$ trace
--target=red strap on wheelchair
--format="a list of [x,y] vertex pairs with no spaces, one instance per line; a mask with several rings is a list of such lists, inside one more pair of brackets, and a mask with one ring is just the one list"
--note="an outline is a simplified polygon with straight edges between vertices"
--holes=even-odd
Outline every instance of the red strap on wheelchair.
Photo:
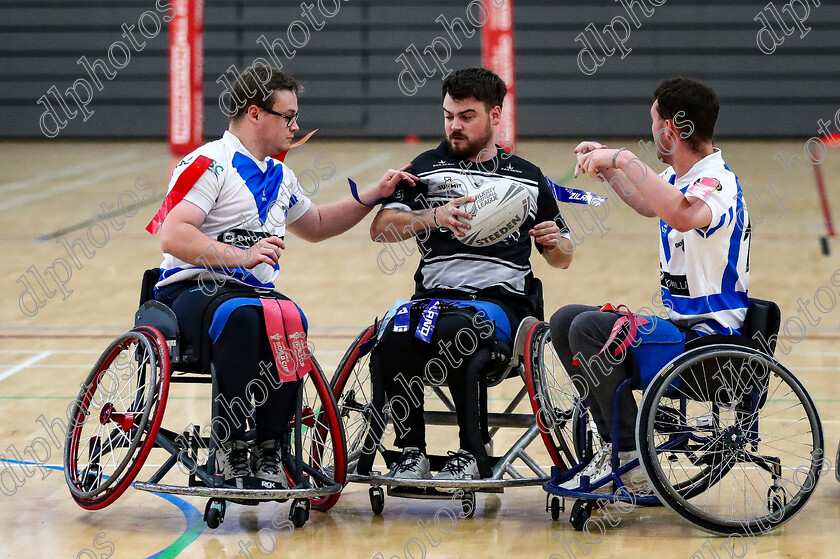
[[279,378],[283,382],[297,380],[303,378],[311,369],[311,362],[302,323],[298,309],[291,301],[272,299],[260,299],[263,310],[269,342],[274,356]]
[[158,212],[146,227],[146,230],[153,235],[157,233],[169,212],[181,201],[194,185],[201,176],[212,164],[213,160],[200,154],[181,174],[177,180],[173,188],[165,198]]
[[608,303],[597,310],[604,312],[614,312],[622,315],[615,323],[612,329],[609,337],[605,344],[598,353],[599,355],[604,352],[607,348],[617,337],[625,324],[629,324],[629,331],[626,337],[619,344],[614,352],[615,356],[619,356],[623,352],[632,344],[636,337],[638,330],[638,326],[645,325],[651,323],[647,319],[634,315],[626,305],[619,305],[617,308]]
[[304,330],[300,312],[296,305],[292,301],[284,300],[276,300],[277,304],[281,308],[285,325],[287,338],[297,364],[297,372],[298,378],[302,378],[308,374],[312,369],[312,365],[310,351],[308,347],[306,334]]

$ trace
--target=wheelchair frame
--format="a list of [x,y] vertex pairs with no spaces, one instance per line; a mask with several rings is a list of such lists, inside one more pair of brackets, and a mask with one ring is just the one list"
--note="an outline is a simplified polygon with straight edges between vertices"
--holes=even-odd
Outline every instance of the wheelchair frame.
[[[365,357],[371,352],[376,331],[376,324],[365,329],[359,334],[342,359],[331,382],[340,414],[344,420],[348,441],[348,482],[370,485],[369,494],[372,511],[380,515],[384,508],[384,486],[389,495],[416,499],[451,499],[460,495],[464,517],[471,518],[475,512],[475,492],[500,493],[509,487],[542,485],[550,476],[525,450],[540,435],[540,425],[532,414],[512,413],[529,393],[529,369],[524,362],[525,348],[540,320],[529,316],[519,324],[515,337],[511,358],[497,377],[487,384],[489,388],[498,384],[515,372],[526,382],[502,413],[488,413],[491,441],[500,428],[519,428],[525,431],[502,456],[495,459],[490,476],[482,479],[464,480],[403,479],[386,476],[371,469],[377,452],[383,456],[389,469],[399,457],[399,451],[386,450],[381,441],[383,431],[391,419],[390,415],[377,408],[370,397],[367,402],[359,402],[356,398],[358,391],[364,397],[362,382],[368,379],[356,368],[367,370]],[[425,425],[458,425],[454,404],[439,386],[433,386],[433,391],[445,405],[447,411],[424,411]],[[347,424],[352,412],[363,416],[361,432],[351,431]],[[519,458],[534,474],[525,478],[512,465]],[[438,467],[446,458],[442,456],[429,455],[430,462]],[[355,373],[355,377],[348,387],[348,381]],[[555,456],[562,451],[555,449]],[[371,384],[378,382],[371,378]]]
[[[313,371],[299,383],[293,422],[284,447],[283,464],[291,487],[287,489],[240,489],[224,486],[224,479],[216,471],[216,442],[213,436],[202,436],[197,426],[180,434],[161,427],[170,383],[212,384],[212,418],[218,417],[219,404],[213,364],[186,358],[181,352],[177,319],[169,307],[150,299],[149,276],[144,276],[141,305],[135,316],[135,328],[112,342],[95,365],[75,402],[65,447],[65,477],[73,497],[80,506],[89,510],[104,508],[114,502],[135,479],[152,448],[164,449],[170,456],[147,481],[133,484],[138,490],[209,498],[204,510],[204,521],[213,529],[224,521],[227,501],[245,504],[293,499],[288,517],[295,527],[302,527],[308,519],[310,507],[326,511],[335,504],[344,485],[346,458],[343,430],[328,383],[313,355]],[[129,398],[114,399],[116,376],[109,369],[127,351],[126,360],[141,360],[136,373],[127,382],[149,387]],[[97,395],[105,402],[99,414],[98,432],[109,430],[104,445],[99,435],[88,440],[88,464],[79,469],[80,448],[85,442],[81,432]],[[161,480],[179,463],[189,470],[187,486],[162,484]],[[103,461],[125,447],[129,449],[127,454],[107,477],[103,473]],[[306,383],[311,381],[321,405],[318,409],[304,401]],[[306,430],[314,434],[309,463],[303,460],[303,447]],[[319,462],[325,452],[332,452],[332,472],[325,470]],[[198,454],[200,448],[208,450],[207,462],[201,465]],[[111,392],[103,397],[99,393],[103,384],[111,385]],[[173,376],[173,370],[185,373]]]
[[[585,475],[576,491],[560,487],[586,465],[589,451],[575,444],[581,461],[568,470],[553,467],[551,480],[543,486],[552,520],[557,520],[561,511],[565,510],[565,498],[576,499],[569,520],[576,530],[582,530],[594,506],[617,501],[643,505],[664,504],[701,529],[720,535],[764,533],[788,521],[803,507],[814,491],[821,473],[821,458],[824,454],[823,434],[816,408],[801,383],[782,365],[770,355],[736,344],[715,344],[696,347],[685,352],[663,367],[644,391],[636,425],[636,446],[640,457],[619,468],[618,448],[612,447],[610,476],[591,486]],[[811,428],[812,447],[806,480],[812,480],[811,487],[803,488],[789,502],[784,485],[781,458],[757,453],[762,440],[758,415],[767,402],[767,389],[756,388],[741,397],[737,405],[730,404],[735,412],[737,424],[723,429],[716,441],[692,433],[687,422],[687,394],[679,398],[679,409],[659,407],[662,398],[674,399],[673,394],[680,390],[681,374],[690,373],[699,366],[707,376],[703,362],[721,357],[740,360],[763,367],[769,382],[771,374],[784,381],[798,398]],[[742,462],[771,474],[773,483],[768,488],[766,502],[768,514],[749,520],[722,519],[694,506],[688,500],[712,488]],[[669,461],[678,459],[673,453],[693,444],[697,445],[691,463],[709,466],[698,479],[678,489],[661,474],[657,454],[670,452]],[[651,495],[634,494],[624,486],[620,476],[640,466],[652,491]],[[662,419],[657,419],[661,410],[664,414],[677,417],[681,422],[662,444],[656,444],[656,432],[661,430]],[[613,402],[612,440],[618,440],[619,397],[631,387],[632,379],[626,379],[617,386]],[[717,391],[711,402],[705,430],[714,433],[720,428],[720,405]],[[763,324],[749,326],[769,339],[777,333],[779,320],[770,318]],[[587,440],[587,415],[582,413],[573,429],[585,434],[576,441]],[[779,315],[775,303],[751,299],[751,304],[769,304],[769,315]],[[611,483],[617,490],[612,494],[601,494],[594,491]],[[717,446],[731,451],[729,456],[715,457]],[[712,393],[708,383],[704,391]],[[701,389],[695,395],[704,396]]]

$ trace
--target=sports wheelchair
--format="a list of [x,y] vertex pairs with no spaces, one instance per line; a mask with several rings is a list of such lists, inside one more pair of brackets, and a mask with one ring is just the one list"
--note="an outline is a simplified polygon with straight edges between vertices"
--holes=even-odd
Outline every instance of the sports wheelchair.
[[[204,512],[204,520],[210,528],[216,528],[224,519],[227,501],[253,506],[262,501],[293,501],[288,518],[296,528],[308,521],[310,508],[326,511],[337,502],[346,475],[343,431],[332,395],[322,370],[313,357],[311,371],[300,383],[296,396],[297,406],[281,451],[289,489],[240,489],[227,486],[216,467],[216,441],[212,427],[206,437],[197,426],[191,425],[181,433],[161,427],[171,383],[212,383],[212,418],[219,417],[218,391],[206,333],[194,347],[182,342],[176,315],[165,305],[154,300],[153,289],[159,277],[159,269],[145,271],[134,328],[111,342],[92,369],[72,407],[64,454],[65,477],[73,498],[81,507],[90,510],[102,509],[115,501],[134,481],[153,448],[162,448],[169,456],[147,481],[134,483],[136,489],[161,493],[208,497]],[[162,484],[161,480],[177,465],[189,471],[187,485]],[[208,324],[217,305],[204,315]],[[277,293],[266,290],[265,298]]]
[[[518,377],[525,382],[501,412],[488,412],[487,421],[491,440],[486,447],[484,441],[477,438],[472,445],[482,479],[462,480],[404,479],[384,475],[374,469],[374,461],[380,456],[389,471],[400,457],[400,450],[386,448],[383,439],[387,426],[395,423],[392,411],[386,404],[384,380],[372,374],[369,359],[381,323],[375,322],[358,335],[341,360],[331,383],[347,438],[348,460],[348,481],[370,485],[369,496],[373,514],[380,515],[384,508],[384,486],[391,496],[426,499],[460,499],[464,518],[472,517],[476,507],[475,492],[501,493],[508,487],[541,485],[549,479],[549,473],[528,452],[529,445],[539,437],[539,427],[528,403],[522,401],[533,391],[534,375],[541,370],[538,362],[525,359],[527,347],[535,345],[534,336],[542,322],[530,316],[519,324],[511,347],[503,347],[499,353],[512,356],[506,361],[497,356],[497,362],[466,382],[473,387],[483,382],[488,389],[497,386],[507,379]],[[427,382],[445,409],[424,411],[425,425],[457,426],[455,406],[441,386]],[[518,428],[520,435],[501,455],[488,456],[498,439],[498,432],[504,428],[509,433]],[[549,440],[548,449],[552,463],[561,467],[573,457],[571,449],[561,440],[559,446],[552,446]],[[467,419],[473,422],[468,431],[478,436],[478,389],[468,399]],[[447,456],[429,454],[431,470],[440,470]],[[520,473],[515,464],[518,459],[530,472],[527,476]]]
[[[824,442],[821,424],[814,403],[798,379],[773,357],[780,320],[780,310],[775,303],[751,298],[742,335],[697,337],[686,342],[687,351],[664,366],[645,389],[627,378],[616,389],[612,439],[618,440],[618,399],[623,391],[644,389],[635,427],[638,458],[619,468],[618,449],[613,445],[611,476],[593,485],[585,475],[576,491],[559,487],[582,469],[602,442],[550,342],[550,335],[543,338],[539,351],[550,358],[541,360],[547,368],[541,376],[549,383],[537,389],[538,413],[545,437],[556,445],[564,437],[579,459],[568,468],[553,468],[551,480],[543,485],[552,519],[557,520],[566,498],[576,499],[569,519],[576,530],[582,530],[594,507],[616,501],[642,505],[663,504],[704,531],[720,535],[765,533],[788,521],[807,504],[824,469]],[[641,466],[647,487],[635,490],[625,486],[620,477]],[[596,492],[607,487],[614,489],[613,494]]]

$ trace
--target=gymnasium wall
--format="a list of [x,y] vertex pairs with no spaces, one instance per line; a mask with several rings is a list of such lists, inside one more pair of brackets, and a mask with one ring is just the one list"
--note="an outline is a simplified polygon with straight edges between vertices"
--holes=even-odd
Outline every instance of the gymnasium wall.
[[[659,80],[679,73],[704,80],[716,89],[723,103],[718,135],[758,137],[807,136],[817,135],[817,119],[832,121],[840,106],[840,7],[836,3],[796,0],[789,4],[759,0],[615,0],[516,0],[514,14],[520,137],[576,137],[594,135],[648,135],[651,94]],[[301,1],[207,0],[205,14],[205,137],[217,137],[226,126],[226,118],[217,105],[224,88],[219,80],[232,65],[241,70],[269,52],[257,42],[275,43],[275,60],[307,87],[300,104],[302,130],[319,128],[321,137],[438,136],[441,129],[439,82],[444,68],[454,69],[480,64],[480,30],[470,22],[480,21],[481,11],[464,0],[309,0],[310,16],[302,13]],[[168,130],[167,25],[162,21],[172,14],[165,0],[3,0],[0,4],[0,136],[8,138],[44,138],[42,127],[57,138],[103,137],[164,138]],[[426,48],[432,45],[441,60],[451,51],[450,61],[436,64]],[[94,68],[95,80],[78,61],[83,55]],[[440,21],[464,21],[448,33]],[[120,28],[135,26],[130,39]],[[427,69],[410,53],[413,45]],[[57,116],[66,125],[59,130],[53,121]],[[56,114],[45,116],[48,101]],[[156,17],[162,28],[155,34]]]

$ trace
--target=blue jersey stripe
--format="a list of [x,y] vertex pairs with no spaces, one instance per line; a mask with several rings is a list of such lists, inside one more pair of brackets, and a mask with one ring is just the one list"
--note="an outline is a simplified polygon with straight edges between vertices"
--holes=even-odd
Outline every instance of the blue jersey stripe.
[[263,225],[266,221],[268,212],[276,199],[283,179],[282,165],[272,160],[267,161],[267,168],[265,172],[261,171],[257,164],[250,158],[237,151],[233,156],[232,164],[251,192],[258,210],[259,218]]
[[746,292],[732,290],[723,293],[697,297],[693,298],[677,296],[672,295],[667,288],[662,287],[663,302],[667,301],[670,303],[669,307],[678,314],[690,316],[743,308],[749,307],[749,300]]

